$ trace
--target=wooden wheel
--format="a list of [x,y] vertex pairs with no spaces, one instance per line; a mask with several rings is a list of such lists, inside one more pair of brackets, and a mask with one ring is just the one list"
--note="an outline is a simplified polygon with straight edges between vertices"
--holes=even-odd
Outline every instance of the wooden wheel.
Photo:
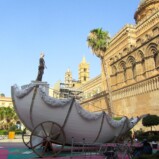
[[58,124],[54,122],[50,121],[46,121],[41,123],[35,127],[31,134],[30,140],[31,148],[37,155],[41,157],[48,156],[56,156],[63,150],[66,140],[65,134],[62,127]]
[[22,133],[22,139],[24,144],[30,149],[31,148],[30,141],[31,132],[26,128],[25,128]]

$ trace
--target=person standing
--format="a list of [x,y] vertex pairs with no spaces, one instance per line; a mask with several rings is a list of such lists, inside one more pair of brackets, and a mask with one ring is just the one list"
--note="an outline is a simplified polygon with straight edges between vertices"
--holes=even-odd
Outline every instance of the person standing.
[[38,73],[36,81],[42,81],[42,77],[44,73],[44,69],[47,68],[45,64],[44,56],[46,56],[42,53],[41,52],[39,62]]

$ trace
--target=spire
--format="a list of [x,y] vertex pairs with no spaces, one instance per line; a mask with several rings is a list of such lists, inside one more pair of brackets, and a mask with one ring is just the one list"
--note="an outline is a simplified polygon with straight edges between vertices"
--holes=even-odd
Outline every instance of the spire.
[[67,70],[67,72],[71,72],[69,67]]
[[86,63],[86,59],[83,55],[82,62],[82,63]]

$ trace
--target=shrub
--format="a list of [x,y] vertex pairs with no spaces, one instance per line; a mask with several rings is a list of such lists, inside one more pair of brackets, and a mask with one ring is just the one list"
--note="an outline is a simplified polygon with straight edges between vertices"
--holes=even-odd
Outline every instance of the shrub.
[[123,118],[121,117],[115,117],[112,119],[117,120],[121,120]]
[[12,125],[9,129],[9,131],[16,131],[17,128],[16,125]]
[[6,130],[0,130],[0,135],[7,135],[8,133],[8,131]]
[[139,157],[133,158],[136,159],[158,159],[159,157],[159,155],[157,154],[153,154],[151,155],[143,155]]
[[152,130],[152,126],[154,126],[159,125],[159,117],[156,115],[149,115],[145,117],[142,119],[142,122],[143,126],[150,127],[151,127],[151,132]]
[[135,133],[135,137],[140,141],[144,141],[142,140],[147,139],[149,142],[154,141],[159,141],[159,131],[150,131],[144,132],[140,131],[136,131]]
[[21,130],[17,130],[16,129],[15,134],[19,135],[23,133],[23,131]]

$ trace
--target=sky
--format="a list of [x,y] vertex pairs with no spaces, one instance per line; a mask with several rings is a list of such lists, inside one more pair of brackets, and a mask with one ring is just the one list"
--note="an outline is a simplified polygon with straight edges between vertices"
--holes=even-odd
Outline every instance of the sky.
[[118,33],[126,24],[135,24],[134,14],[139,4],[140,0],[0,0],[0,93],[4,93],[6,97],[11,97],[11,86],[15,84],[19,86],[25,85],[36,79],[38,71],[39,59],[41,51],[45,54],[45,61],[47,68],[44,70],[43,81],[47,81],[51,88],[58,81],[64,82],[64,75],[68,68],[72,71],[73,78],[78,80],[78,66],[84,56],[90,65],[90,77],[91,79],[97,76],[101,73],[101,66],[100,59],[93,55],[90,48],[88,48],[86,40],[89,33],[92,29],[101,28],[105,31],[108,31],[111,37]]

